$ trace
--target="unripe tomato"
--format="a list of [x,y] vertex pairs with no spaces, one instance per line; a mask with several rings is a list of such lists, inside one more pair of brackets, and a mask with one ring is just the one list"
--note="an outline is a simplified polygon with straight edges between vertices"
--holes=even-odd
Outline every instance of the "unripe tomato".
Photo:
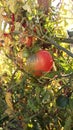
[[45,72],[49,72],[53,67],[53,59],[51,55],[48,51],[44,50],[41,50],[39,51],[35,54],[31,56],[27,59],[26,66],[27,70],[36,76],[40,76]]

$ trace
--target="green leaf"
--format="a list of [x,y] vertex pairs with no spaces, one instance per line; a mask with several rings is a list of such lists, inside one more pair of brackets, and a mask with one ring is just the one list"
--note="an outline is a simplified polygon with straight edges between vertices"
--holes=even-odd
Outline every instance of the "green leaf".
[[64,130],[71,130],[71,126],[72,120],[70,115],[66,120],[65,123]]
[[59,95],[56,100],[56,102],[57,106],[62,107],[66,107],[68,105],[69,101],[68,97],[67,97],[63,95]]
[[39,104],[40,101],[40,93],[41,89],[38,87],[37,86],[35,92],[36,90],[36,99]]
[[21,7],[22,3],[18,2],[15,0],[11,0],[7,1],[7,3],[9,10],[13,13],[17,12],[20,8],[20,5]]
[[73,99],[70,99],[69,101],[69,105],[72,111],[73,109]]
[[4,112],[6,109],[6,104],[4,100],[2,99],[1,98],[0,96],[0,118],[1,116]]

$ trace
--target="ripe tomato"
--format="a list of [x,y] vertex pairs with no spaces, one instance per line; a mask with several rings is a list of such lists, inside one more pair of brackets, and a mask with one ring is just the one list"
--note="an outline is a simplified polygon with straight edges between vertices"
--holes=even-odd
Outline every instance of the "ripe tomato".
[[52,69],[53,65],[53,59],[51,55],[48,51],[44,50],[41,50],[39,51],[35,54],[31,56],[27,59],[26,66],[27,70],[32,73],[36,76],[40,76],[44,73],[42,72],[48,72]]

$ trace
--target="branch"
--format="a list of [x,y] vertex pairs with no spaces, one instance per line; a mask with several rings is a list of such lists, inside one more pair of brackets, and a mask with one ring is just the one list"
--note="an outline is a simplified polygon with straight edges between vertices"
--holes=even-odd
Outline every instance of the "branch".
[[61,42],[63,42],[68,44],[70,44],[68,43],[73,44],[73,39],[69,38],[56,37],[55,38],[55,39]]
[[73,75],[72,71],[71,73],[67,74],[61,74],[61,77],[72,77]]
[[[45,43],[50,43],[52,45],[53,45],[58,49],[63,51],[69,55],[69,56],[73,57],[73,53],[72,53],[63,47],[58,44],[55,40],[52,40],[54,39],[47,36],[45,36],[46,40],[43,39],[45,38],[41,38],[37,36],[35,37]],[[49,44],[47,45],[49,46]]]
[[45,37],[50,43],[51,44],[52,44],[58,48],[58,49],[63,51],[67,53],[69,56],[73,57],[73,53],[72,53],[63,47],[58,44],[56,44],[58,43],[49,37],[45,36]]

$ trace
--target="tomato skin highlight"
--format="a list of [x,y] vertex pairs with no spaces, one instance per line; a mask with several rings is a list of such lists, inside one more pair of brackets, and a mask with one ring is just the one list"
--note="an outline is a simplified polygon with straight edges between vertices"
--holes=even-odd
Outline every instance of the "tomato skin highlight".
[[41,76],[44,72],[48,72],[51,71],[52,67],[53,69],[53,59],[51,55],[48,51],[44,50],[41,50],[39,51],[35,54],[28,58],[26,65],[28,70],[30,70],[28,71],[32,73],[36,76]]

